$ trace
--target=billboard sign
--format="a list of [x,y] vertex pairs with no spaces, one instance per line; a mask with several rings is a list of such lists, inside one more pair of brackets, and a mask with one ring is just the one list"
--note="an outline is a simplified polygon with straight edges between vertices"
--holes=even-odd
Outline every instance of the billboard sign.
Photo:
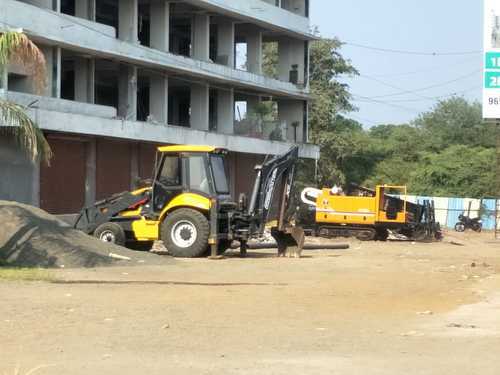
[[484,39],[483,43],[484,47],[484,72],[483,95],[483,117],[486,119],[500,119],[500,0],[484,0]]

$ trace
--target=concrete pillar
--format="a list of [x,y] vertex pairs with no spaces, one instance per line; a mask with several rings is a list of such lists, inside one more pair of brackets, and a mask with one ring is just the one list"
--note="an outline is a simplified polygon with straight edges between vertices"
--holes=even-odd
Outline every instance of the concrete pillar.
[[165,1],[157,1],[151,3],[150,22],[150,43],[152,48],[165,52],[169,52],[169,48],[170,8],[170,3]]
[[119,82],[118,86],[119,90],[119,101],[118,115],[129,121],[135,121],[137,118],[137,68],[132,66],[124,65],[120,65]]
[[234,134],[234,109],[235,105],[234,100],[234,89],[229,89],[227,90],[218,90],[217,95],[217,116],[218,122],[217,127],[217,131],[224,134]]
[[256,31],[247,36],[247,59],[248,71],[255,74],[262,75],[263,48],[262,33],[261,31]]
[[93,59],[88,59],[79,57],[75,59],[75,101],[87,103],[94,103],[95,73],[95,63]]
[[306,45],[304,41],[287,38],[281,38],[279,41],[278,51],[279,55],[279,79],[288,82],[290,81],[290,72],[295,64],[297,65],[298,77],[298,84],[305,85],[305,71]]
[[[46,46],[39,46],[40,49],[44,55],[46,62],[46,74],[47,72],[46,82],[47,84],[44,92],[38,94],[45,96],[54,96],[56,89],[57,83],[56,78],[58,68],[57,67],[57,57],[55,53],[56,49],[52,47]],[[33,94],[37,94],[35,88],[32,84],[31,77],[29,80],[29,85],[23,84],[22,87],[17,87],[18,91],[20,89],[24,92]],[[29,75],[31,73],[25,72]]]
[[199,60],[208,61],[209,59],[210,35],[210,16],[204,14],[194,15],[193,22],[193,35],[192,44],[193,46],[192,57]]
[[89,71],[88,84],[89,84],[88,91],[88,95],[89,103],[94,104],[96,103],[95,96],[96,74],[96,60],[93,58],[91,58],[88,63],[89,67]]
[[135,44],[139,43],[138,38],[138,0],[119,0],[119,39]]
[[278,108],[279,120],[286,125],[287,130],[286,139],[289,141],[303,143],[307,138],[307,129],[305,129],[305,125],[307,125],[307,103],[299,100],[278,100]]
[[190,122],[191,128],[205,131],[209,131],[209,88],[208,84],[192,84],[191,89],[191,120]]
[[152,76],[150,86],[150,116],[156,121],[163,124],[168,124],[168,90],[169,92],[168,83],[168,77],[162,76]]
[[96,140],[92,138],[86,145],[86,168],[85,191],[85,205],[89,206],[93,205],[96,201],[96,159],[97,151]]
[[227,66],[234,68],[235,66],[235,23],[229,20],[225,20],[219,23],[218,22],[217,43],[217,62],[222,64],[225,59],[225,61]]
[[76,1],[75,2],[75,16],[81,18],[87,19],[88,20],[95,21],[96,17],[95,18],[96,6],[96,0],[78,0]]
[[304,74],[304,81],[303,83],[305,87],[309,88],[310,86],[310,42],[305,40],[304,45],[305,61],[305,65],[303,70]]
[[60,47],[54,47],[52,54],[53,58],[52,62],[53,66],[52,85],[52,97],[57,98],[61,98],[61,87],[62,65],[62,51]]

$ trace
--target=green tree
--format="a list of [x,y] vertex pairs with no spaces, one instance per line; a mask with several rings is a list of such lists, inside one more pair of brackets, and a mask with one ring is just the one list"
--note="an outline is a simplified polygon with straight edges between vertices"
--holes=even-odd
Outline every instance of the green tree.
[[[33,161],[41,159],[48,163],[52,155],[51,150],[42,132],[26,113],[26,108],[6,100],[0,99],[0,129],[4,135],[13,135],[22,149],[28,154]],[[46,82],[46,63],[43,53],[29,39],[23,32],[9,31],[0,34],[0,80],[4,75],[9,63],[23,65],[26,70],[32,73],[33,84],[37,92],[41,92],[45,86]]]
[[482,197],[495,195],[495,150],[482,147],[476,147],[472,148],[466,145],[454,145],[449,147],[440,153],[428,153],[424,154],[420,162],[414,171],[410,173],[410,190],[416,194],[434,196],[449,196],[482,198]]
[[423,195],[460,196],[479,197],[495,194],[495,152],[493,148],[495,141],[494,128],[482,121],[481,108],[478,103],[469,103],[464,98],[454,98],[439,102],[431,111],[422,114],[410,125],[380,125],[369,130],[371,142],[371,156],[376,162],[375,168],[365,181],[366,185],[387,184],[407,184],[411,193]]
[[482,116],[482,112],[481,105],[476,102],[470,103],[465,99],[461,97],[453,97],[453,98],[438,102],[432,111],[424,113],[417,118],[414,122],[415,126],[422,131],[422,136],[428,150],[439,152],[452,145],[459,145],[495,147],[495,136],[494,127],[484,123]]
[[278,68],[279,57],[278,54],[278,42],[269,42],[264,44],[263,49],[263,71],[264,75],[274,79],[279,79]]
[[413,170],[420,160],[422,149],[422,145],[420,131],[414,127],[409,125],[380,125],[372,128],[367,132],[370,140],[369,153],[369,157],[373,164],[373,167],[370,174],[366,175],[363,184],[371,186],[381,184],[404,185],[408,183],[409,179],[409,171]]
[[345,59],[340,52],[342,44],[338,39],[322,39],[312,43],[311,47],[310,70],[310,87],[313,100],[310,105],[310,140],[321,147],[321,157],[318,163],[318,172],[317,181],[320,186],[330,186],[334,184],[344,184],[347,180],[346,172],[353,164],[366,142],[363,136],[362,127],[359,123],[342,117],[340,113],[351,111],[355,109],[352,105],[348,85],[341,82],[342,77],[358,75],[358,73],[349,60]]
[[351,96],[348,85],[339,81],[344,77],[357,75],[358,73],[349,60],[347,60],[341,55],[340,51],[342,44],[338,39],[322,39],[312,43],[311,47],[310,68],[310,82],[311,94],[313,98],[311,105],[310,127],[313,137],[323,130],[329,131],[338,114],[352,111],[355,109],[351,103]]

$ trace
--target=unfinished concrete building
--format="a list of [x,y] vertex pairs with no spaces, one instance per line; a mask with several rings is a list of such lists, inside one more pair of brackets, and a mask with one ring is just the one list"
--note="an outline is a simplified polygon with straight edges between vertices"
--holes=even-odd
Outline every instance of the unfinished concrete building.
[[[300,144],[302,158],[319,158],[319,148],[308,143],[308,99],[309,42],[314,39],[309,26],[309,0],[0,0],[0,29],[22,28],[44,52],[48,66],[48,84],[44,96],[36,95],[30,82],[30,73],[11,65],[0,81],[0,96],[29,107],[29,113],[44,131],[55,155],[50,166],[31,164],[10,137],[0,136],[0,199],[15,200],[36,205],[56,214],[77,212],[80,208],[112,194],[134,188],[138,180],[151,177],[156,145],[162,144],[204,144],[221,146],[229,150],[233,193],[249,192],[253,182],[253,166],[262,160],[264,155],[284,152],[293,144]],[[273,43],[278,55],[271,73],[263,71],[263,52],[268,43]]]

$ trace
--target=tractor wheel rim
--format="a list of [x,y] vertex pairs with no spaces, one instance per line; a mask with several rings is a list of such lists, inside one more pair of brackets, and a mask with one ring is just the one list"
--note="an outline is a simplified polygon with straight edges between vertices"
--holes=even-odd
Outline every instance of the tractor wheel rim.
[[195,225],[189,221],[185,220],[176,223],[172,228],[171,237],[175,245],[181,248],[188,248],[192,246],[196,242],[197,238],[197,230]]
[[115,234],[111,231],[105,231],[100,234],[100,240],[104,242],[113,243],[115,243],[116,239],[116,238]]

